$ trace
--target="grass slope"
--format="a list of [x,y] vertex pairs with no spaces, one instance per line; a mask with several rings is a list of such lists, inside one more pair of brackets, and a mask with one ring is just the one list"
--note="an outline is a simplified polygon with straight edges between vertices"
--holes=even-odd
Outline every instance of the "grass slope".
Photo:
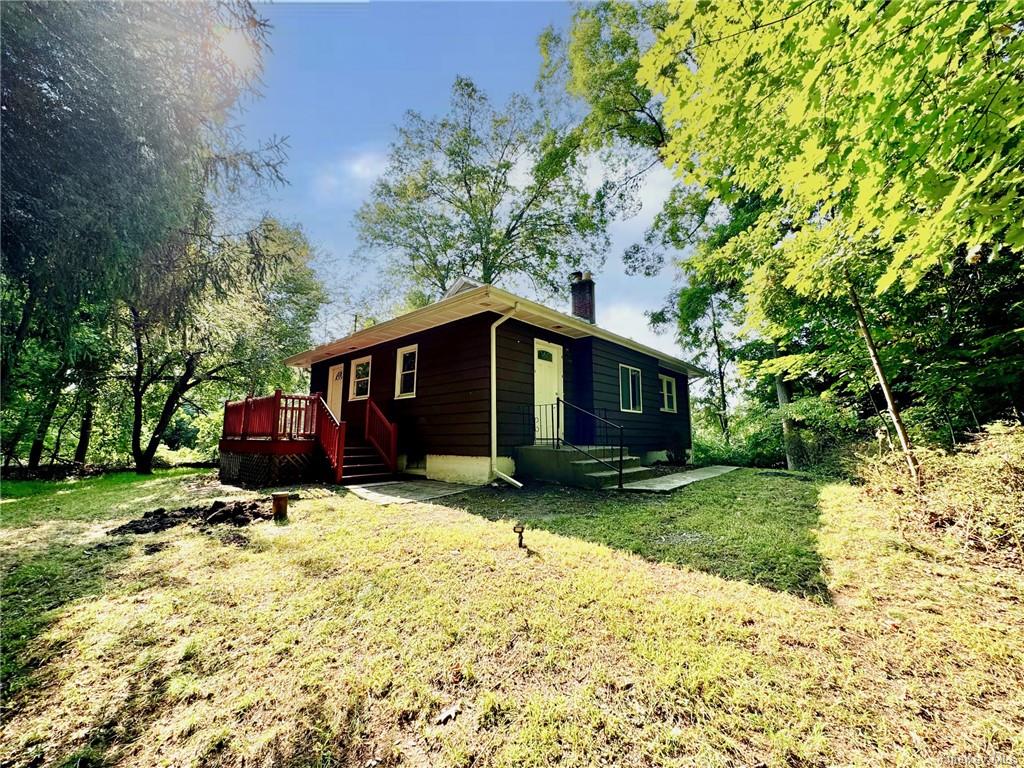
[[[831,602],[638,556],[600,543],[617,535],[608,510],[594,513],[601,525],[568,536],[538,526],[526,533],[531,552],[517,549],[510,524],[465,512],[494,501],[481,494],[444,499],[445,505],[374,506],[349,496],[328,494],[292,503],[291,525],[260,524],[246,531],[248,542],[186,528],[127,538],[100,571],[100,583],[60,606],[50,626],[28,644],[38,666],[36,683],[7,702],[0,763],[62,765],[314,765],[567,766],[919,764],[995,754],[1024,759],[1024,578],[1019,574],[904,546],[886,519],[849,485],[818,486],[744,470],[710,481],[701,492],[707,508],[691,504],[695,485],[665,499],[630,499],[622,546],[649,540],[645,526],[717,537],[737,526],[735,498],[788,505],[793,494],[816,494],[817,531],[810,531],[807,510],[775,514],[798,529],[779,553],[815,542]],[[4,565],[67,546],[84,546],[113,521],[85,524],[79,515],[62,529],[47,495],[5,503],[19,512],[20,527],[2,530]],[[708,570],[755,581],[764,565],[716,564],[716,559],[771,558],[765,547],[737,545],[727,537],[719,554],[701,549]],[[153,489],[127,483],[118,517],[149,507],[131,502]],[[193,477],[154,480],[199,493]],[[22,600],[43,586],[24,579],[15,583]],[[688,563],[692,557],[681,549],[653,556]],[[455,705],[456,717],[440,724],[438,715]],[[657,524],[642,521],[647,503]],[[805,573],[786,564],[777,572]]]
[[512,519],[521,521],[527,526],[601,543],[657,561],[689,566],[732,579],[739,579],[804,596],[828,597],[814,531],[818,524],[818,496],[820,485],[806,474],[759,470],[742,470],[741,480],[718,478],[697,483],[684,492],[666,495],[585,491],[544,484],[521,490],[485,488],[455,497],[452,504],[493,520]]

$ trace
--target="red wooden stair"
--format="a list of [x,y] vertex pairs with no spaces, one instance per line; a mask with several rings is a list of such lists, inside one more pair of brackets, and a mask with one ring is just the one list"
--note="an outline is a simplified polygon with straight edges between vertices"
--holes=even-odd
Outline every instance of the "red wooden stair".
[[324,481],[337,484],[352,484],[381,481],[393,477],[397,469],[397,429],[372,399],[367,399],[365,424],[361,434],[349,429],[347,422],[337,420],[321,395],[285,395],[278,389],[274,395],[226,403],[221,447],[237,451],[244,442],[246,452],[271,455],[281,453],[298,454],[318,450],[324,462]]

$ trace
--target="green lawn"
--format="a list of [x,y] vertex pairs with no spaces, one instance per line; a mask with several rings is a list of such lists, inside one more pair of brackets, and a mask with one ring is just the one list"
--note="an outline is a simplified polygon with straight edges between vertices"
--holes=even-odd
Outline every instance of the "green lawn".
[[667,495],[584,491],[553,485],[540,485],[521,490],[486,488],[456,497],[451,504],[492,520],[509,519],[522,521],[526,526],[604,544],[656,561],[689,566],[711,573],[801,595],[828,599],[814,530],[818,524],[818,496],[821,484],[805,474],[758,470],[738,470],[733,473],[697,483],[684,492]]
[[[0,764],[15,766],[279,765],[284,766],[704,766],[949,765],[1024,758],[1024,575],[963,557],[935,543],[909,547],[883,513],[858,488],[740,470],[664,497],[585,494],[551,488],[526,491],[480,490],[427,503],[383,508],[330,489],[304,489],[285,527],[263,522],[237,532],[181,527],[157,533],[111,537],[105,531],[144,511],[224,494],[205,473],[109,478],[55,485],[5,484],[0,549],[4,578],[4,661],[8,690],[0,739]],[[510,518],[527,520],[526,550],[517,548]]]

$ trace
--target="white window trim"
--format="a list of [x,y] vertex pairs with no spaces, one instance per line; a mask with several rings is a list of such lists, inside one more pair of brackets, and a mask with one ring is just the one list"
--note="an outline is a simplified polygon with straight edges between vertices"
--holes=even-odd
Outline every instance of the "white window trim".
[[[631,413],[643,413],[642,392],[642,373],[641,369],[631,366],[623,364],[619,364],[619,373],[618,377],[619,383],[619,398],[620,412]],[[622,378],[621,374],[623,368],[637,372],[639,381],[639,409],[628,409],[622,408]]]
[[[674,413],[678,413],[678,397],[676,378],[662,374],[658,375],[662,385],[661,390],[662,403],[661,412]],[[674,407],[670,409],[665,407],[666,399],[665,395],[666,391],[665,384],[667,383],[671,385],[672,402]]]
[[[372,371],[372,356],[366,356],[352,360],[350,364],[350,374],[349,401],[357,401],[369,399],[370,386]],[[367,384],[367,394],[360,396],[355,395],[356,380],[356,372],[359,365],[364,362],[368,362],[371,374],[366,378]]]
[[[395,375],[395,399],[410,399],[416,397],[418,377],[418,365],[419,361],[418,352],[418,344],[414,344],[399,348],[396,352]],[[415,365],[412,371],[413,377],[413,388],[411,393],[401,393],[400,390],[402,371],[401,364],[403,355],[409,352],[415,353]]]

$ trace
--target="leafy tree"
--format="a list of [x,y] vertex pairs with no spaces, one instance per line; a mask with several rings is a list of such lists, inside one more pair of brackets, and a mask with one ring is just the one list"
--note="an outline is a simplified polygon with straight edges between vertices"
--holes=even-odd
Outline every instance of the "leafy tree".
[[[1014,2],[946,3],[915,2],[881,5],[819,4],[780,0],[751,5],[728,0],[709,4],[670,4],[671,20],[643,61],[640,76],[649,87],[665,94],[665,115],[673,130],[666,154],[690,178],[724,195],[736,187],[779,195],[796,218],[835,221],[850,242],[889,257],[876,285],[882,291],[899,278],[912,288],[932,266],[950,267],[958,244],[965,246],[969,258],[1018,258],[1024,243],[1024,229],[1016,210],[1024,151],[1017,129],[1024,91],[1019,75],[1024,59],[1024,35]],[[806,280],[815,280],[814,266],[797,264]]]
[[290,382],[292,374],[279,361],[311,345],[309,330],[326,295],[308,264],[311,250],[301,233],[269,219],[243,237],[209,239],[183,238],[141,265],[132,295],[125,300],[114,326],[115,343],[120,352],[116,374],[129,390],[132,412],[130,446],[137,473],[150,473],[155,453],[179,408],[199,389],[219,385],[219,391],[252,392],[257,383],[267,385]]
[[63,436],[67,420],[61,415],[82,409],[77,453],[84,459],[93,427],[94,394],[105,389],[111,357],[108,327],[132,289],[138,264],[195,229],[208,192],[235,188],[255,173],[278,178],[282,146],[274,140],[254,153],[235,148],[231,118],[241,96],[255,92],[267,26],[248,2],[178,4],[94,3],[16,3],[5,7],[0,19],[2,42],[2,252],[2,376],[5,461],[10,461],[24,439],[30,441],[29,464],[38,462],[53,419],[59,418],[58,435]]
[[410,111],[391,149],[388,168],[357,215],[362,243],[392,255],[411,273],[414,283],[436,294],[444,291],[458,278],[466,275],[488,283],[526,279],[540,291],[563,291],[563,273],[587,265],[593,268],[602,261],[607,242],[606,218],[601,195],[588,192],[577,136],[552,125],[532,101],[515,94],[503,108],[497,108],[469,79],[458,78],[453,86],[451,108],[446,116],[431,119]]
[[4,286],[2,385],[6,392],[28,336],[41,333],[69,337],[81,302],[98,303],[122,289],[127,266],[140,253],[156,246],[171,231],[188,225],[190,190],[211,148],[219,152],[232,143],[228,116],[242,94],[254,88],[267,25],[247,2],[165,4],[24,2],[7,5],[0,21],[2,40],[2,239]]
[[[758,261],[781,279],[783,287],[813,300],[845,298],[852,311],[912,473],[916,475],[916,462],[868,305],[873,289],[883,293],[898,279],[912,289],[937,265],[949,275],[957,259],[1016,259],[1024,242],[1024,233],[1015,210],[1024,151],[1014,128],[1021,111],[1021,30],[1012,3],[945,4],[903,3],[881,6],[779,2],[754,4],[727,1],[696,4],[671,3],[669,20],[643,58],[639,77],[651,90],[664,94],[664,118],[671,131],[665,153],[686,179],[728,202],[741,190],[779,199],[780,207],[761,215],[744,247],[766,255]],[[775,279],[763,270],[746,286],[752,295]],[[780,240],[780,228],[792,234]]]

